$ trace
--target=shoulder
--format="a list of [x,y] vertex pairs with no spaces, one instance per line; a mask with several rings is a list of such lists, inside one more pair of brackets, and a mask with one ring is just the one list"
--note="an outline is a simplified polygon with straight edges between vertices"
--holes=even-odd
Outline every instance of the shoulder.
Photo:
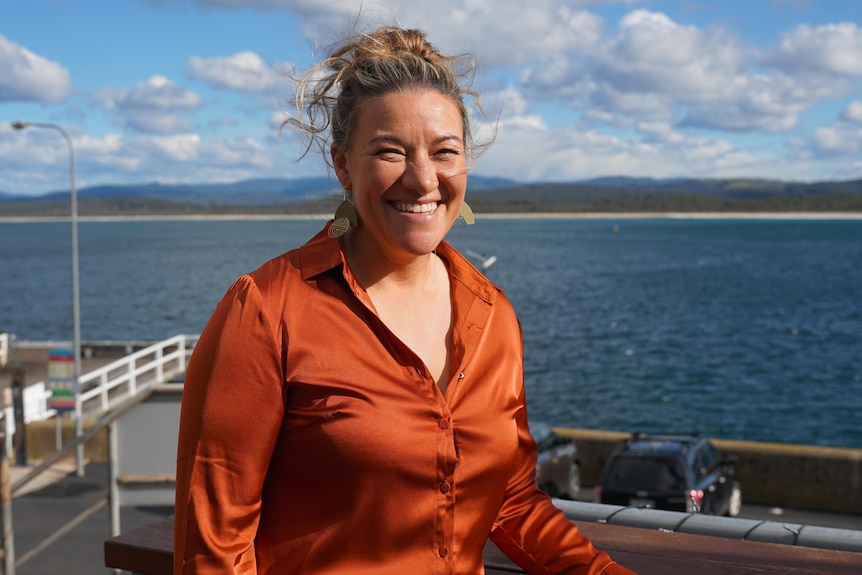
[[451,245],[444,241],[437,248],[437,254],[445,261],[451,278],[462,284],[476,295],[491,304],[509,302],[503,293],[503,289],[490,280],[465,257]]

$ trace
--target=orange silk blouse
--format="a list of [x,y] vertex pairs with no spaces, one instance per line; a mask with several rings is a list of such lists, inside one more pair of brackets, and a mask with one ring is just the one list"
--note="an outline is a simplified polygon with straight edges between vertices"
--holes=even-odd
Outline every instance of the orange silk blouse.
[[[529,574],[620,575],[632,573],[592,546],[535,483],[536,448],[528,429],[523,382],[520,326],[504,294],[444,241],[437,251],[450,273],[453,326],[450,381],[443,394],[417,355],[397,339],[377,317],[368,295],[351,274],[337,241],[322,231],[303,246],[274,259],[236,281],[218,305],[194,349],[184,384],[178,447],[174,548],[174,574],[258,573],[264,575],[393,574],[482,574],[482,548],[489,537]],[[417,301],[405,314],[423,314],[422,301]]]

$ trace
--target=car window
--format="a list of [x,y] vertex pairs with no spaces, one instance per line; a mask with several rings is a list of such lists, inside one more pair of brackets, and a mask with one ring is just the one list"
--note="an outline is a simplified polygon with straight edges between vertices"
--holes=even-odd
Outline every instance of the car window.
[[628,457],[624,456],[613,459],[609,462],[602,484],[605,489],[634,490],[682,490],[686,489],[683,467],[677,459],[645,457]]
[[711,444],[707,443],[699,449],[695,457],[695,480],[699,481],[714,469],[718,456],[717,451]]

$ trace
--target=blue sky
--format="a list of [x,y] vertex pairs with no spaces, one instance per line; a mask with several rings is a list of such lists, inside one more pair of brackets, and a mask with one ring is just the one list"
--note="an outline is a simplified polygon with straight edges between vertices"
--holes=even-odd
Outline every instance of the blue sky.
[[[496,142],[476,163],[474,173],[526,181],[571,181],[603,176],[666,177],[756,177],[803,181],[862,178],[862,0],[484,0],[438,0],[432,4],[410,0],[363,1],[364,27],[393,22],[423,29],[443,51],[474,53],[479,67],[478,83],[488,117],[472,121],[481,135],[496,127]],[[12,130],[10,123],[19,120],[60,124],[70,134],[75,148],[78,188],[99,184],[229,182],[252,178],[316,176],[326,174],[323,162],[313,154],[298,162],[302,142],[291,132],[276,133],[288,107],[290,87],[283,70],[308,67],[358,13],[360,1],[334,0],[30,0],[0,4],[0,192],[31,195],[69,188],[68,146],[58,132],[42,129]]]

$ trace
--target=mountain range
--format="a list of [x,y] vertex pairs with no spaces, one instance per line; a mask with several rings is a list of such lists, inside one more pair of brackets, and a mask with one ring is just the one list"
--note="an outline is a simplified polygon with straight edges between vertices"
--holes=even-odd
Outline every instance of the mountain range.
[[[608,177],[570,182],[523,183],[514,180],[470,175],[468,182],[468,198],[474,209],[487,212],[581,211],[756,210],[811,210],[862,211],[862,180],[828,181],[808,183],[763,179],[667,179]],[[80,213],[181,213],[250,212],[276,207],[285,212],[295,212],[325,203],[337,202],[341,194],[337,181],[328,177],[299,179],[251,179],[233,183],[104,185],[81,188],[77,192]],[[52,212],[68,211],[69,190],[34,196],[16,195],[0,192],[0,215],[48,215]]]

